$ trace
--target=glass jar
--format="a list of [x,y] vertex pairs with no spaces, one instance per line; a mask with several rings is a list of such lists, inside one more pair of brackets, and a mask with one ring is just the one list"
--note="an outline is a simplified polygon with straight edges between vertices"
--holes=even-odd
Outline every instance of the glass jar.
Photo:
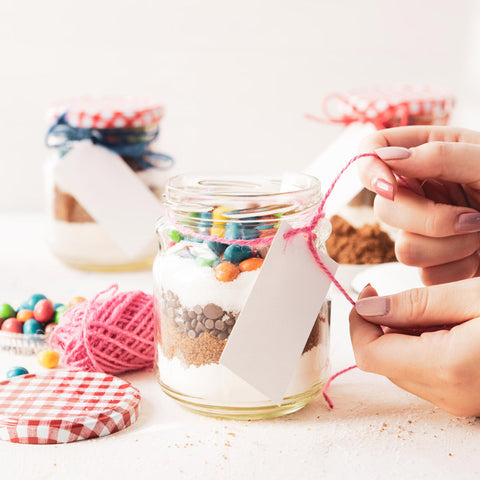
[[[93,211],[83,205],[72,191],[67,191],[59,185],[58,168],[69,153],[85,140],[91,141],[94,146],[104,147],[118,156],[119,160],[129,167],[130,175],[141,181],[140,188],[148,189],[147,195],[154,194],[158,201],[158,211],[150,220],[150,226],[157,218],[160,207],[160,201],[169,170],[173,163],[172,158],[149,149],[158,136],[160,120],[163,116],[163,108],[149,101],[130,97],[74,98],[63,104],[52,107],[49,112],[51,126],[47,134],[46,142],[49,152],[45,166],[45,178],[47,201],[47,233],[50,250],[63,262],[76,268],[101,271],[141,269],[151,267],[157,248],[154,232],[141,248],[133,253],[125,250],[125,244],[119,243],[119,235],[109,230],[110,224],[100,221]],[[110,210],[112,216],[118,216],[118,205],[112,196],[100,195],[95,207]],[[105,183],[117,182],[113,175],[105,179]],[[121,195],[122,186],[118,185],[118,191]]]
[[[335,113],[325,111],[326,116],[336,123],[343,123],[348,126],[353,122],[372,123],[377,130],[402,126],[427,125],[447,125],[456,101],[452,94],[442,89],[423,85],[401,85],[397,86],[356,89],[344,94],[327,97],[325,107],[329,106]],[[343,266],[348,266],[348,270],[340,269],[338,279],[346,284],[366,265],[391,262],[395,262],[394,240],[397,234],[397,230],[384,223],[379,223],[373,212],[375,193],[363,187],[347,204],[341,207],[331,219],[333,231],[327,243],[328,254]],[[359,140],[354,146],[352,156],[357,153]],[[339,162],[346,162],[348,158],[341,158]],[[322,172],[320,163],[318,171]],[[338,170],[343,166],[339,163]]]
[[[315,213],[322,198],[319,180],[304,174],[286,174],[282,176],[240,175],[207,175],[191,174],[172,177],[167,184],[164,202],[164,211],[156,227],[160,248],[154,263],[154,301],[157,348],[155,365],[158,379],[164,391],[183,405],[204,414],[229,418],[265,418],[279,416],[299,410],[321,390],[329,375],[329,331],[330,315],[328,302],[324,303],[317,317],[281,406],[275,405],[251,386],[218,362],[246,299],[255,282],[269,247],[261,243],[246,248],[214,241],[204,241],[195,235],[202,234],[228,239],[260,240],[274,235],[281,221],[286,220],[294,227],[303,226]],[[324,243],[330,232],[330,223],[324,219],[315,230],[317,248],[324,249]]]

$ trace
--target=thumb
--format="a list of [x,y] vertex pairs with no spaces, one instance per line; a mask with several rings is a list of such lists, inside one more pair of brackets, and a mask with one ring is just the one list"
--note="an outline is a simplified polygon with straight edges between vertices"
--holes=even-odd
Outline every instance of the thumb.
[[407,290],[393,295],[378,297],[363,298],[358,300],[355,307],[357,313],[371,322],[398,329],[458,324],[480,316],[480,304],[478,294],[480,290],[480,279],[476,278],[457,282]]

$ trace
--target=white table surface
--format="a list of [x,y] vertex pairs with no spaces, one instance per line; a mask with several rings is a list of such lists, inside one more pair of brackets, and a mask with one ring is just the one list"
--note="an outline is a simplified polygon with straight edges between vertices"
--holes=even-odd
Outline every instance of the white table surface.
[[[279,419],[264,421],[227,421],[200,416],[185,410],[161,392],[151,372],[137,372],[121,376],[141,390],[142,398],[140,417],[134,425],[108,437],[69,444],[51,446],[21,445],[0,442],[0,478],[22,480],[112,479],[135,478],[142,479],[285,479],[466,479],[480,477],[480,421],[473,418],[457,418],[401,390],[382,377],[361,372],[356,369],[338,378],[329,391],[336,408],[329,410],[321,396],[299,412]],[[73,296],[89,297],[113,283],[118,283],[121,289],[140,289],[151,292],[152,279],[149,271],[117,274],[86,273],[66,268],[48,252],[44,239],[42,216],[36,214],[0,214],[0,300],[17,304],[33,292],[42,292],[56,301],[66,301]],[[331,357],[334,372],[354,363],[348,332],[349,302],[333,292],[332,337]],[[0,353],[0,378],[4,378],[6,370],[13,365],[23,365],[33,372],[43,371],[34,358]]]

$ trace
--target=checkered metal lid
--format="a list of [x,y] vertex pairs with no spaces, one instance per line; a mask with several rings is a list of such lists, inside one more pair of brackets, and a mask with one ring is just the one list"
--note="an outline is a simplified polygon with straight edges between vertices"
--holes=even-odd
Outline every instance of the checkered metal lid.
[[102,97],[83,97],[73,98],[53,105],[47,112],[47,118],[49,122],[53,122],[61,115],[66,113],[66,119],[72,127],[81,128],[91,128],[106,129],[125,128],[146,127],[160,122],[164,114],[164,110],[162,106],[147,98],[124,96],[104,96]]
[[399,109],[398,115],[402,114],[402,108],[407,108],[409,115],[440,115],[447,114],[451,112],[455,103],[453,95],[448,91],[438,88],[425,85],[398,85],[400,86],[380,87],[360,89],[351,91],[341,96],[342,98],[338,105],[340,112],[346,114],[364,114],[368,117],[374,118],[389,109]]
[[140,392],[127,382],[111,375],[99,373],[59,371],[42,375],[30,374],[16,377],[0,382],[0,439],[15,443],[34,444],[46,444],[65,443],[108,435],[123,429],[137,421],[140,398]]

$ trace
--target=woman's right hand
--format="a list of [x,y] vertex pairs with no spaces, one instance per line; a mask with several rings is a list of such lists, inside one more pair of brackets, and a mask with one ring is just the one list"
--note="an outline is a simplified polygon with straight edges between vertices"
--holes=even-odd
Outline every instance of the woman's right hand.
[[[422,281],[427,285],[450,282],[476,276],[480,269],[480,258],[477,252],[480,248],[480,133],[460,128],[426,126],[413,126],[381,130],[367,137],[362,143],[360,152],[374,152],[381,158],[367,157],[359,161],[360,175],[365,187],[377,193],[374,206],[376,215],[384,222],[401,230],[395,247],[398,260],[405,264],[422,268]],[[407,189],[403,180],[409,185]]]

